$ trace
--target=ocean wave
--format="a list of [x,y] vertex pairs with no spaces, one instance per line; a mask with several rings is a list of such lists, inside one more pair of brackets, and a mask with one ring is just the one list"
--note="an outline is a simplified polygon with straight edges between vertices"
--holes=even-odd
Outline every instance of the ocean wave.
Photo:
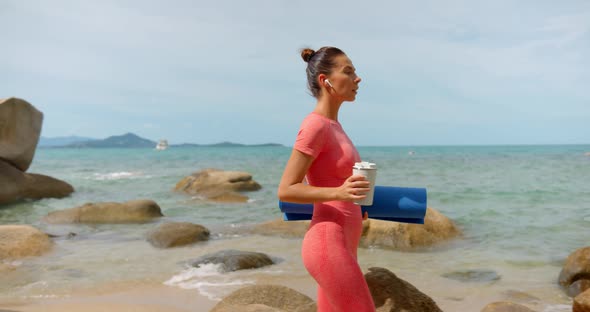
[[61,298],[60,296],[53,294],[46,294],[42,295],[32,295],[25,298],[36,299],[52,299]]
[[21,266],[23,263],[22,261],[14,260],[15,261],[6,260],[2,260],[0,263],[10,266],[15,267]]
[[143,172],[130,172],[122,171],[122,172],[100,173],[94,173],[92,177],[90,179],[101,181],[106,180],[111,180],[132,179],[144,179],[151,178],[150,174],[145,176]]
[[211,300],[221,300],[223,296],[227,293],[228,287],[235,286],[239,286],[251,284],[255,284],[255,280],[248,280],[234,279],[232,274],[222,274],[222,264],[204,264],[197,267],[190,267],[173,276],[168,280],[163,283],[166,285],[179,287],[183,289],[197,289],[201,295],[205,296]]
[[36,281],[25,285],[20,288],[27,290],[36,289],[47,289],[49,285],[50,284],[46,281],[42,280],[40,281]]

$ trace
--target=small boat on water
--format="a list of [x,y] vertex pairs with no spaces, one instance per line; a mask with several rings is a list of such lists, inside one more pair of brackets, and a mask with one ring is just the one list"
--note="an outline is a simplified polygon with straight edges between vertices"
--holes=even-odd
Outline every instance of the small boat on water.
[[164,139],[161,140],[160,139],[156,146],[156,150],[165,150],[167,149],[169,145],[168,146],[168,141]]

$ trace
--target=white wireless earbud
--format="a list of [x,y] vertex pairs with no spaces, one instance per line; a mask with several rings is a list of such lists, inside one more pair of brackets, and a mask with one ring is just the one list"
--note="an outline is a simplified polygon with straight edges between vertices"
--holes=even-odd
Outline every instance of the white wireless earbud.
[[333,87],[329,80],[327,79],[326,78],[325,83],[326,85],[332,88],[333,88]]

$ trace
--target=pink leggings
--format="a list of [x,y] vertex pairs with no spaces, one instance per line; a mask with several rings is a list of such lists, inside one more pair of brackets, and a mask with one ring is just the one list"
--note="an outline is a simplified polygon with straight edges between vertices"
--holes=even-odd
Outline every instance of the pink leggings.
[[362,312],[366,311],[375,312],[375,307],[367,283],[357,261],[357,249],[362,229],[362,217],[358,211],[345,217],[337,210],[329,208],[331,217],[326,220],[326,209],[323,216],[315,215],[319,207],[315,207],[313,219],[303,241],[302,250],[303,263],[308,271],[318,283],[317,304],[319,312],[345,312],[349,311]]

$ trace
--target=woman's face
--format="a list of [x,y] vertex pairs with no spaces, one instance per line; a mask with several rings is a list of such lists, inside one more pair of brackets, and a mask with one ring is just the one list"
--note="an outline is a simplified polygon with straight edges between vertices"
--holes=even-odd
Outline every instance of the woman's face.
[[339,97],[344,101],[353,101],[355,100],[361,78],[356,75],[356,70],[351,61],[346,55],[339,55],[334,59],[335,65],[331,74],[326,77],[331,83],[332,87],[326,86],[330,95]]

